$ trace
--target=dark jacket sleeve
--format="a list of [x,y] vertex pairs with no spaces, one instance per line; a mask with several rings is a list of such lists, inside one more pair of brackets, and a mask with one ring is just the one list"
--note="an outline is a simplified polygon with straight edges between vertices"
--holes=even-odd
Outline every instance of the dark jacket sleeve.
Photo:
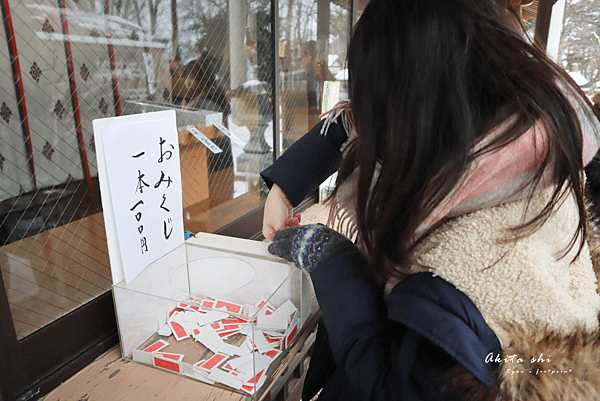
[[329,338],[330,347],[336,363],[341,368],[357,400],[409,400],[452,399],[439,395],[440,387],[440,372],[460,362],[488,387],[496,381],[495,366],[486,363],[486,356],[490,353],[502,351],[497,338],[485,323],[478,310],[466,296],[445,281],[428,273],[415,274],[404,280],[385,298],[374,276],[364,270],[365,260],[358,250],[331,258],[310,273]]
[[336,364],[344,370],[347,379],[357,396],[356,399],[367,400],[390,400],[399,399],[393,394],[400,390],[394,380],[389,352],[390,344],[385,338],[386,324],[386,310],[381,293],[381,289],[374,277],[364,273],[360,266],[365,262],[359,251],[335,257],[322,264],[310,274],[321,311],[324,324],[328,332],[330,345]]
[[324,119],[286,150],[270,167],[261,172],[261,176],[270,189],[274,183],[280,187],[294,206],[302,202],[308,193],[314,189],[337,169],[341,155],[340,149],[348,137],[341,122],[333,121],[325,134],[320,134]]

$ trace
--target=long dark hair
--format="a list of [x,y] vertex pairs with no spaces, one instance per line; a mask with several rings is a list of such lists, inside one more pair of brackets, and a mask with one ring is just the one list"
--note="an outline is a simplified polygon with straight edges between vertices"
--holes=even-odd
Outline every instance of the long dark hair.
[[586,228],[585,218],[582,148],[582,129],[572,100],[588,111],[589,101],[563,70],[547,57],[544,51],[526,39],[513,25],[504,6],[493,0],[371,0],[357,24],[348,51],[349,84],[353,120],[359,137],[349,147],[338,173],[339,185],[358,167],[357,223],[359,235],[365,247],[371,270],[385,278],[402,274],[402,267],[409,265],[411,248],[419,238],[415,238],[415,231],[457,184],[474,158],[473,146],[501,122],[512,121],[507,130],[477,152],[490,152],[515,140],[540,119],[547,132],[547,153],[538,168],[531,184],[539,183],[545,169],[551,169],[556,188],[548,205],[538,216],[515,229],[520,233],[538,228],[548,217],[559,201],[569,192],[575,195],[579,209],[579,227],[569,246],[582,246]]

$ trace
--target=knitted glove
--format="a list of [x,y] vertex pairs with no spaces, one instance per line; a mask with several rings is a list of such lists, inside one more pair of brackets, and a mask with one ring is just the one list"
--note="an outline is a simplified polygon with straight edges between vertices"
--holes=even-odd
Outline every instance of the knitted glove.
[[269,245],[268,249],[270,253],[281,257],[288,261],[293,262],[299,269],[310,272],[324,262],[339,254],[356,249],[355,245],[343,235],[322,224],[312,224],[308,225],[288,228],[277,231],[273,237],[273,242]]

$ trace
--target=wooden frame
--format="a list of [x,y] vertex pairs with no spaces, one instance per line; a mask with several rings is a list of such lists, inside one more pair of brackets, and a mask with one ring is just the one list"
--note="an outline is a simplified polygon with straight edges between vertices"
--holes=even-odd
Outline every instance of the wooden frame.
[[3,281],[0,275],[0,323],[4,329],[0,331],[0,397],[6,401],[35,399],[51,390],[102,354],[118,343],[117,329],[111,290],[20,341],[17,341]]

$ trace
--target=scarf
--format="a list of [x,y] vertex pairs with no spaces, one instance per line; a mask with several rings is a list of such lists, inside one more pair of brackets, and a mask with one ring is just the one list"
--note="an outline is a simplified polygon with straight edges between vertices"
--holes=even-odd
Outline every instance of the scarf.
[[[546,131],[543,123],[539,120],[518,138],[506,145],[488,152],[479,152],[505,131],[513,121],[508,120],[495,128],[481,141],[473,147],[472,154],[477,155],[455,187],[425,220],[421,224],[416,231],[415,238],[420,238],[443,219],[458,217],[475,211],[509,202],[528,198],[553,186],[550,167],[546,169],[537,185],[531,184],[536,168],[544,158],[547,152]],[[358,183],[358,168],[339,186],[333,201],[331,218],[329,222],[334,228],[351,238],[355,237],[357,233],[356,203]],[[349,102],[342,102],[321,116],[325,119],[320,133],[325,136],[331,123],[341,123],[348,134],[348,139],[339,150],[343,152],[352,141],[358,138],[353,126]],[[581,119],[583,135],[583,161],[585,166],[593,158],[599,147],[600,122],[590,117]],[[579,116],[590,116],[590,112],[585,112],[578,106]]]

